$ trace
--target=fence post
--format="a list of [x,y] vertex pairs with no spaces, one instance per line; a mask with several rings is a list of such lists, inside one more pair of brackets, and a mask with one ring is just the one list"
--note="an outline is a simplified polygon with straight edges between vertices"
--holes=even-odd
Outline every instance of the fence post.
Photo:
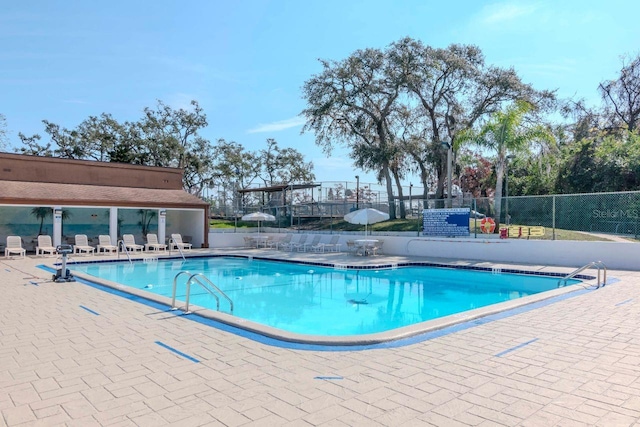
[[555,232],[556,224],[555,226],[556,214],[556,197],[554,194],[552,197],[552,240],[555,240]]
[[333,203],[331,203],[330,206],[330,219],[331,217],[330,228],[332,234],[333,232],[333,223],[334,219],[333,210]]
[[478,239],[477,238],[477,205],[475,197],[473,200],[474,222],[474,238]]

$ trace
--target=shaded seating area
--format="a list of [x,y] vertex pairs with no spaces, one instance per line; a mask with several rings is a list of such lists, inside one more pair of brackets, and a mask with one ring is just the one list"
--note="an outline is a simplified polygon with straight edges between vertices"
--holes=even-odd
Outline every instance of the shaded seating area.
[[117,246],[112,244],[111,239],[109,235],[99,235],[98,237],[99,243],[97,246],[97,252],[98,254],[102,253],[106,254],[107,253],[117,252],[118,250]]
[[83,253],[88,254],[95,254],[95,247],[89,245],[87,235],[83,234],[76,234],[75,237],[74,253],[77,254]]
[[126,249],[134,252],[138,251],[142,252],[144,250],[144,246],[136,243],[135,238],[133,234],[125,234],[121,237],[123,237],[123,242]]
[[22,240],[20,236],[7,236],[6,242],[5,253],[4,251],[5,257],[9,257],[12,254],[16,254],[20,255],[25,258],[26,252],[22,245]]
[[357,239],[353,241],[353,243],[355,250],[355,254],[363,256],[376,255],[381,254],[384,241],[380,239],[373,239],[370,238],[366,239]]
[[55,255],[56,253],[56,248],[53,246],[51,236],[47,235],[39,235],[37,239],[36,254],[37,256],[42,255],[48,254]]
[[147,242],[145,245],[145,250],[148,251],[158,251],[162,250],[165,251],[167,250],[167,246],[168,245],[159,243],[157,235],[153,233],[149,233],[148,235],[147,233]]

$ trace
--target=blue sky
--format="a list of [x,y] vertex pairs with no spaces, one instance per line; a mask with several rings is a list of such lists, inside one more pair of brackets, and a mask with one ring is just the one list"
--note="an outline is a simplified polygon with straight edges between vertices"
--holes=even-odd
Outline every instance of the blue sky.
[[88,116],[110,113],[119,121],[140,119],[144,107],[154,107],[157,98],[175,108],[186,107],[191,99],[196,99],[207,113],[209,125],[201,134],[213,141],[222,138],[239,142],[250,150],[263,149],[267,138],[275,138],[281,146],[298,148],[313,165],[318,181],[353,181],[357,173],[363,182],[374,182],[374,176],[354,169],[344,150],[337,150],[328,159],[315,144],[313,134],[299,134],[303,123],[298,114],[306,107],[300,93],[304,81],[321,70],[318,59],[341,60],[359,48],[382,48],[407,35],[435,47],[445,47],[452,43],[478,44],[489,64],[515,68],[524,81],[539,89],[557,89],[559,96],[584,98],[598,105],[597,83],[616,78],[621,65],[620,55],[638,55],[640,43],[640,3],[628,0],[592,1],[484,1],[378,0],[331,0],[157,1],[153,2],[112,0],[108,2],[31,0],[12,2],[4,1],[0,10],[0,111],[6,116],[11,144],[17,145],[17,132],[44,134],[41,120],[45,119],[72,129]]

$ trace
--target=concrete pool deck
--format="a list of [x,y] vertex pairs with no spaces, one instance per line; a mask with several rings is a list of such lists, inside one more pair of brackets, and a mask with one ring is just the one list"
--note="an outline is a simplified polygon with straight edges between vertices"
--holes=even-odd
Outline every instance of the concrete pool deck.
[[[30,257],[23,259],[0,259],[3,308],[0,317],[0,425],[109,425],[154,426],[163,425],[350,426],[401,425],[472,426],[635,425],[640,418],[640,300],[637,295],[640,271],[608,271],[608,277],[620,280],[612,285],[531,310],[429,340],[398,348],[338,352],[299,350],[269,346],[78,283],[51,283],[51,274],[36,266],[52,262],[52,258]],[[336,254],[296,253],[256,250],[238,252],[258,256],[350,261],[367,264],[371,259]],[[398,263],[405,257],[375,257],[376,262]],[[571,269],[525,266],[529,269],[567,271]],[[231,253],[227,249],[193,253]],[[85,256],[77,260],[109,258]]]

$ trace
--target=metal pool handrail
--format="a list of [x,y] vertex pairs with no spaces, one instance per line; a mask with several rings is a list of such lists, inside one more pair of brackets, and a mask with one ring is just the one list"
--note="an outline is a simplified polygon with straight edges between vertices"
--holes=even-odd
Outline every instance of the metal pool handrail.
[[[223,297],[229,302],[231,315],[233,312],[233,301],[219,288],[205,276],[201,273],[196,273],[191,275],[187,282],[186,296],[185,301],[185,312],[189,314],[189,304],[191,283],[197,283],[205,290],[216,299],[217,305],[216,309],[220,312],[219,298],[213,290],[219,293]],[[205,284],[199,280],[200,276],[204,280]],[[214,289],[212,290],[207,286],[209,286]]]
[[171,310],[176,310],[177,308],[175,304],[176,299],[177,287],[177,281],[178,277],[184,274],[185,275],[190,275],[192,274],[188,271],[181,271],[175,275],[173,282],[172,297]]
[[185,260],[186,262],[186,259],[183,252],[181,248],[173,238],[170,238],[169,243],[169,252],[171,255],[172,247],[175,245],[177,249],[181,255],[184,261]]
[[604,273],[603,279],[602,286],[606,286],[607,274],[607,270],[605,264],[601,261],[593,261],[581,267],[570,273],[566,276],[559,280],[558,285],[559,287],[563,281],[566,286],[566,281],[574,277],[581,272],[589,268],[593,267],[597,268],[597,288],[601,287],[600,274],[601,269],[603,269]]
[[[191,285],[192,282],[198,284],[216,299],[217,306],[216,308],[218,312],[220,309],[220,302],[219,297],[216,292],[225,298],[229,302],[230,308],[230,312],[233,313],[233,307],[234,309],[233,301],[218,287],[214,284],[205,276],[201,273],[192,274],[188,271],[181,271],[174,276],[173,284],[171,309],[176,311],[177,307],[176,308],[177,280],[180,275],[190,275],[186,283],[185,312],[189,314],[189,305]],[[205,283],[204,283],[199,280],[201,276]]]
[[119,250],[118,251],[118,259],[120,255],[120,248],[122,249],[122,253],[123,251],[126,255],[130,263],[132,263],[132,261],[127,248],[123,240],[118,240],[117,245]]

